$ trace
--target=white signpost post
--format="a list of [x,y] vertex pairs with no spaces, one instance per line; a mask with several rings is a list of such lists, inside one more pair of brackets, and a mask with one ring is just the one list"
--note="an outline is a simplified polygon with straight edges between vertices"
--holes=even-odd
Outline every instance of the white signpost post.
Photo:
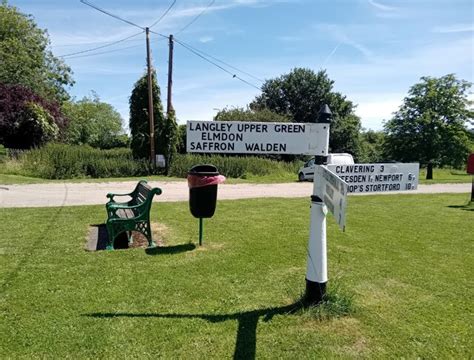
[[311,218],[307,265],[305,301],[308,304],[316,304],[322,301],[326,292],[327,276],[326,219],[328,208],[333,213],[340,228],[344,230],[345,226],[347,197],[348,193],[416,190],[418,181],[419,164],[404,164],[398,163],[376,164],[326,165],[329,146],[329,126],[331,115],[329,107],[325,105],[321,108],[317,123],[267,123],[245,122],[187,121],[187,151],[202,153],[272,154],[299,154],[314,155],[316,166],[311,204]]

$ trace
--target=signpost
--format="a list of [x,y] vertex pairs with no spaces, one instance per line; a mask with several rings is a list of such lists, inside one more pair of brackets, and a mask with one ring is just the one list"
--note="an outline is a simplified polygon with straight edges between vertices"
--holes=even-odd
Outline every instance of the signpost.
[[386,163],[376,164],[326,165],[329,148],[329,125],[332,114],[328,106],[324,105],[321,109],[316,123],[268,123],[246,122],[187,121],[187,151],[203,153],[271,154],[299,154],[314,155],[316,167],[314,180],[313,193],[311,197],[311,216],[306,278],[305,303],[316,304],[322,301],[326,293],[327,275],[326,218],[328,209],[333,213],[340,228],[345,229],[347,197],[348,193],[380,192],[410,190],[416,190],[418,182],[419,164]]
[[305,123],[231,122],[207,121],[187,121],[187,152],[214,153],[261,154],[286,154],[327,155],[329,137],[328,124]]
[[315,177],[318,181],[314,181],[314,189],[313,193],[323,200],[324,203],[329,210],[334,216],[341,230],[345,231],[345,216],[347,200],[348,184],[335,174],[329,170],[327,166],[316,166],[315,171]]
[[348,184],[348,192],[353,193],[379,192],[394,191],[403,191],[416,190],[418,183],[419,163],[377,163],[375,164],[330,165],[327,165],[327,168],[334,173]]

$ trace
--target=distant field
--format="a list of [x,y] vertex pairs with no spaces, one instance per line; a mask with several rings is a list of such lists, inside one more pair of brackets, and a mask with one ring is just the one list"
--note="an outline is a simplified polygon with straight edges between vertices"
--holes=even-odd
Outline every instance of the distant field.
[[307,199],[262,199],[235,201],[219,201],[215,217],[204,221],[204,247],[195,249],[189,242],[197,242],[198,221],[190,215],[187,203],[155,203],[151,220],[159,224],[159,234],[166,247],[155,251],[135,249],[90,253],[83,251],[88,225],[102,222],[106,216],[103,206],[25,209],[1,209],[0,236],[1,279],[0,326],[0,347],[3,358],[228,358],[286,358],[290,359],[341,358],[470,358],[474,356],[472,331],[474,260],[474,210],[465,206],[466,195],[438,195],[355,196],[349,199],[347,231],[341,233],[331,216],[328,221],[330,293],[340,292],[342,298],[352,298],[352,312],[346,316],[336,313],[321,317],[317,311],[288,312],[288,306],[298,299],[304,288],[310,208]]

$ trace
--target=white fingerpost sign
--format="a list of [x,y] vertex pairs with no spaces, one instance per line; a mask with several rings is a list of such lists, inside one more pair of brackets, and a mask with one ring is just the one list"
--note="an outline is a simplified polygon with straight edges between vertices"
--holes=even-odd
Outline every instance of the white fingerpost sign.
[[348,184],[348,192],[353,193],[383,192],[398,191],[407,191],[416,190],[418,185],[419,163],[376,163],[374,164],[331,165],[327,165],[327,168]]
[[187,121],[187,152],[208,153],[266,154],[286,154],[327,155],[328,144],[329,140],[328,124],[310,123],[283,123],[208,121]]
[[314,189],[313,193],[317,195],[322,200],[329,210],[334,216],[341,230],[345,230],[346,211],[348,187],[348,184],[331,171],[325,166],[320,166],[316,165],[315,170],[315,178],[318,181],[314,181]]
[[297,154],[314,155],[316,164],[314,183],[311,199],[311,212],[310,233],[308,243],[308,251],[305,300],[309,303],[318,303],[322,301],[326,292],[327,271],[326,215],[329,207],[341,229],[345,229],[347,193],[359,193],[416,190],[418,183],[419,164],[388,163],[382,164],[323,165],[327,160],[329,144],[329,131],[331,112],[326,104],[320,110],[317,123],[288,123],[191,121],[187,121],[187,151],[201,153],[271,154]]

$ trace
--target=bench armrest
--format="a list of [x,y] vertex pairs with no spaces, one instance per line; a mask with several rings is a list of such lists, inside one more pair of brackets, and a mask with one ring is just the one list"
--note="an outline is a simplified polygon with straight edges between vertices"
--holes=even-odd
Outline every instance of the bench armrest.
[[115,196],[132,196],[133,192],[132,193],[124,194],[109,193],[105,196],[108,198],[112,201]]

